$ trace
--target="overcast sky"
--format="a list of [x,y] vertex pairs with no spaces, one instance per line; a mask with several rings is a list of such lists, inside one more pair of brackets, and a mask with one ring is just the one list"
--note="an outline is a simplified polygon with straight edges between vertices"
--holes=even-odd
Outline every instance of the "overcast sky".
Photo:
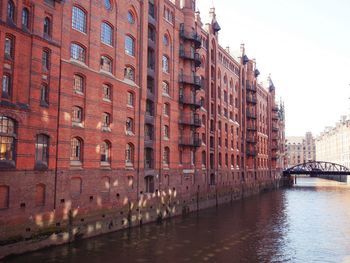
[[202,20],[207,23],[209,9],[213,3],[216,9],[217,19],[222,29],[219,33],[219,41],[222,47],[230,46],[231,50],[238,50],[241,43],[245,43],[246,51],[249,58],[256,58],[258,68],[261,73],[259,80],[264,81],[270,72],[275,85],[278,98],[282,98],[285,103],[286,111],[286,136],[294,136],[303,135],[309,130],[316,135],[323,131],[326,126],[332,126],[339,120],[341,115],[350,115],[350,0],[197,0],[197,7],[201,13]]

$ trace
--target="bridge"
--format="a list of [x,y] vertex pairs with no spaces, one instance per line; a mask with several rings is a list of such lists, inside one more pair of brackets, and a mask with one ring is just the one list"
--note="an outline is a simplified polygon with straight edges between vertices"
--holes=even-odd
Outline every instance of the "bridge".
[[349,182],[347,176],[350,175],[350,169],[344,166],[335,163],[320,161],[311,161],[296,165],[287,169],[283,171],[283,178],[284,176],[283,183],[285,185],[289,185],[289,186],[293,185],[293,179],[291,175],[294,175],[294,184],[296,184],[297,179],[297,175],[309,175],[312,177],[320,177],[326,179],[334,180],[342,182]]
[[305,163],[299,164],[289,168],[283,171],[283,175],[285,176],[289,176],[293,174],[296,175],[308,175],[312,176],[323,175],[350,175],[350,169],[344,166],[335,163],[319,161],[311,161]]

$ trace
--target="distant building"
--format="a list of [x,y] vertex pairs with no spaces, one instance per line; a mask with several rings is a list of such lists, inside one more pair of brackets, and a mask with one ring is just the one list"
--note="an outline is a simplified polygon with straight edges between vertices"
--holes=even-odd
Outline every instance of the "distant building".
[[325,161],[332,162],[343,165],[349,168],[350,166],[350,120],[344,116],[334,127],[327,127],[316,139],[316,152],[317,160],[321,161]]
[[316,160],[316,153],[315,140],[311,132],[307,132],[305,136],[304,137],[300,136],[295,136],[287,137],[286,140],[286,147],[287,163],[287,167],[289,167],[302,163]]

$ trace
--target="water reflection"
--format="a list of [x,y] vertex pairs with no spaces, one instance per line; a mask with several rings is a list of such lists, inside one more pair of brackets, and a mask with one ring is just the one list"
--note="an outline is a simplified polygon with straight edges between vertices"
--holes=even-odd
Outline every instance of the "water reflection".
[[350,188],[346,185],[325,180],[310,178],[298,179],[298,185],[291,189],[267,193],[220,207],[203,211],[198,214],[192,214],[187,218],[178,218],[165,222],[161,225],[145,225],[141,228],[136,228],[129,231],[118,232],[64,246],[52,248],[7,260],[9,262],[92,262],[160,262],[164,263],[193,262],[343,262],[350,262],[350,229],[348,225],[350,221]]

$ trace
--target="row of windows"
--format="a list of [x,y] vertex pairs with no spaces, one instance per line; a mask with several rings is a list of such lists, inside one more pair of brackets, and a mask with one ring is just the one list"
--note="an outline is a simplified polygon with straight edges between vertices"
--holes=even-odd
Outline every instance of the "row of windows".
[[[0,157],[0,161],[15,161],[15,143],[17,136],[15,131],[16,127],[15,122],[11,119],[5,116],[0,116],[0,150],[1,148]],[[36,139],[35,150],[35,159],[37,164],[43,165],[47,166],[48,162],[49,154],[49,137],[44,134],[39,134]],[[82,152],[83,142],[81,138],[76,137],[72,139],[71,144],[71,161],[77,161],[82,162]],[[105,140],[100,146],[100,162],[110,163],[111,159],[110,160],[111,143]],[[133,144],[129,143],[126,147],[125,154],[125,162],[129,165],[133,165],[134,161],[134,148]],[[170,149],[165,146],[163,154],[163,162],[168,165],[170,161]],[[169,137],[170,130],[168,126],[164,126],[164,136]],[[145,135],[149,135],[150,131],[148,126],[147,131],[145,128]],[[79,112],[76,117],[79,118]],[[221,154],[219,152],[219,160]]]
[[[71,121],[72,119],[73,126],[83,127],[83,123],[84,117],[83,110],[81,107],[77,106],[73,106],[72,111],[72,116]],[[102,115],[102,125],[101,129],[104,131],[110,131],[110,125],[112,121],[111,114],[106,112],[105,111]],[[125,126],[126,128],[126,133],[130,135],[134,133],[134,121],[131,117],[127,117]]]
[[[75,43],[71,43],[71,47],[70,58],[83,63],[86,63],[87,57],[86,49],[81,44]],[[100,68],[101,70],[106,72],[113,73],[113,62],[112,58],[108,57],[109,56],[102,55],[100,59]],[[134,41],[131,37],[127,36],[126,37],[125,44],[126,46],[125,53],[130,55],[134,55]],[[135,71],[134,67],[127,65],[124,69],[124,76],[125,78],[130,80],[135,81]]]
[[[0,161],[10,161],[14,162],[16,154],[16,149],[15,145],[17,137],[16,130],[16,125],[15,121],[8,117],[0,115]],[[35,151],[35,158],[36,164],[42,164],[47,165],[48,161],[49,151],[49,137],[44,134],[39,134],[36,136]]]
[[[84,95],[86,88],[86,80],[84,75],[80,74],[74,74],[73,79],[73,88],[74,92],[80,95]],[[103,100],[106,101],[111,101],[112,99],[112,86],[109,84],[102,84],[102,88]],[[135,102],[134,92],[129,91],[128,93],[127,91],[127,106],[133,107]]]
[[[82,9],[76,6],[73,6],[72,11],[72,28],[78,31],[83,33],[87,33],[87,17],[86,12]],[[108,45],[113,46],[113,28],[110,24],[106,22],[102,22],[101,27],[101,41],[104,43]],[[132,37],[128,36],[125,41],[126,51],[128,52],[127,54],[134,56],[134,40]],[[134,14],[130,11],[128,11],[127,16],[127,20],[130,24],[134,24],[135,23],[135,19]]]

